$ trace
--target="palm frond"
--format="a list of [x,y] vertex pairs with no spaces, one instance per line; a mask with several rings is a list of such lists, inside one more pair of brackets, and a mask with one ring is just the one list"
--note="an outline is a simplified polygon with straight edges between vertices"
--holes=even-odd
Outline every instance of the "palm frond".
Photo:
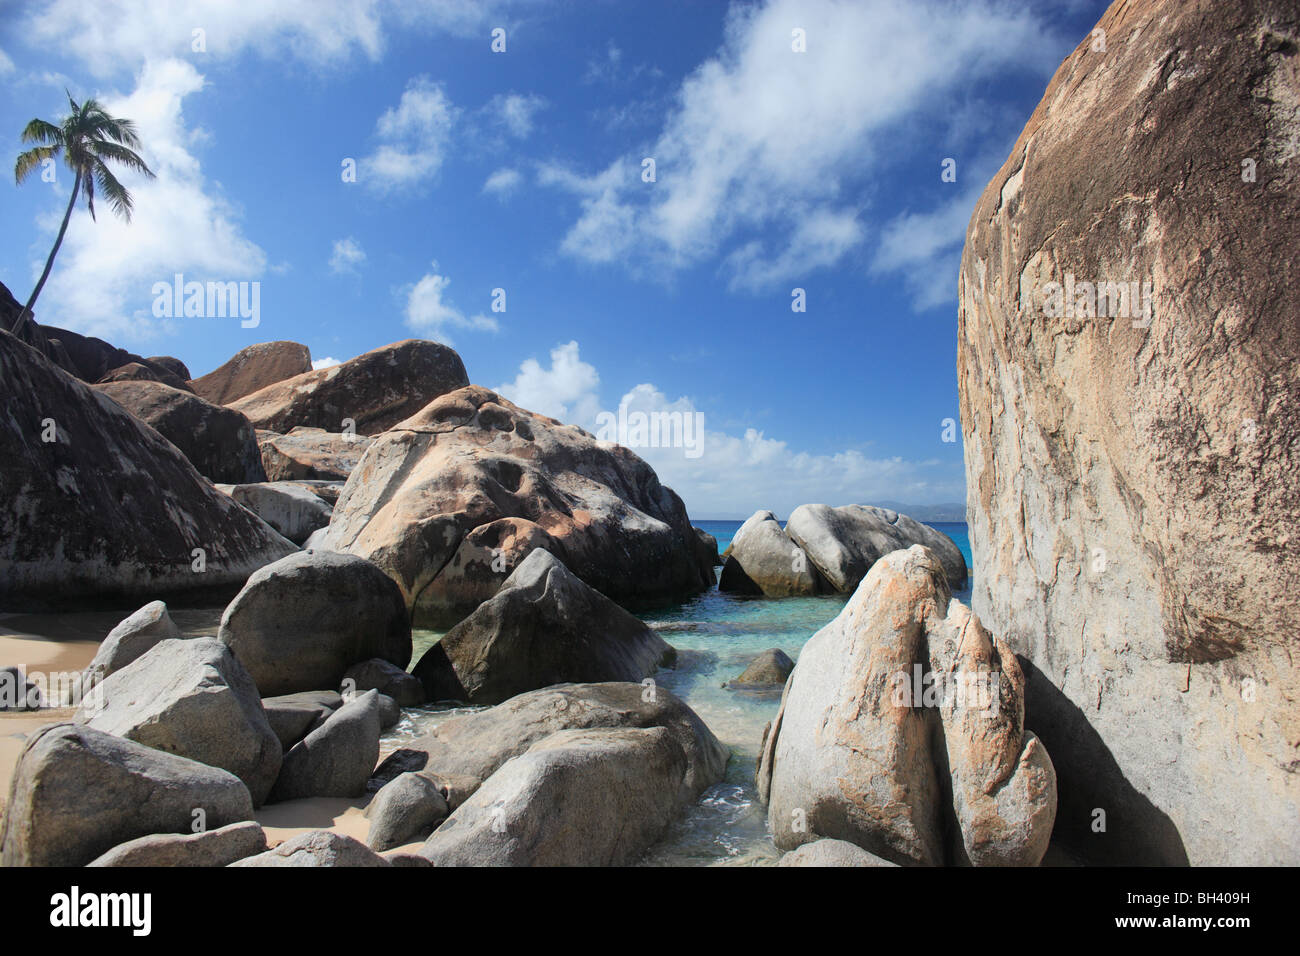
[[93,153],[101,159],[111,160],[124,166],[149,178],[155,178],[155,174],[148,166],[142,157],[127,147],[116,143],[99,141],[92,144],[90,148]]
[[20,154],[17,158],[14,170],[16,184],[20,184],[46,159],[56,157],[62,148],[57,146],[37,146]]
[[61,144],[63,140],[63,131],[57,126],[41,119],[34,118],[27,125],[20,136],[23,142],[47,145]]
[[94,172],[95,178],[98,182],[100,191],[108,200],[115,213],[129,223],[133,206],[133,200],[131,194],[116,178],[102,160],[96,159],[94,163]]

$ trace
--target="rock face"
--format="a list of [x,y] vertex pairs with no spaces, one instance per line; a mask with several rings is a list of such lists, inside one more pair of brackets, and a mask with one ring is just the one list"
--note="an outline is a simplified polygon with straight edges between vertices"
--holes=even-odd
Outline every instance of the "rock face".
[[368,779],[377,762],[381,729],[378,692],[372,690],[355,698],[327,717],[323,723],[285,753],[280,773],[270,797],[275,802],[315,796],[353,797],[363,793]]
[[240,859],[267,851],[267,841],[262,827],[252,820],[198,833],[176,834],[154,834],[137,838],[112,849],[87,865],[93,867],[224,867]]
[[335,432],[345,431],[350,420],[356,434],[371,435],[381,433],[416,412],[437,397],[469,384],[460,356],[444,345],[421,340],[407,340],[375,349],[338,366],[306,372],[262,388],[229,404],[248,417],[258,428],[284,433],[299,425]]
[[252,425],[244,416],[235,411],[212,404],[193,394],[153,381],[119,381],[94,386],[180,449],[200,473],[214,482],[240,483],[265,481],[266,477]]
[[665,832],[678,808],[675,798],[687,761],[675,736],[663,727],[640,729],[590,729],[562,731],[549,736],[502,766],[431,835],[420,853],[437,866],[616,866],[631,863]]
[[130,664],[162,641],[182,639],[182,635],[170,617],[165,602],[153,601],[136,611],[112,629],[101,644],[86,671],[82,687],[89,687]]
[[295,550],[292,544],[212,487],[171,443],[106,397],[72,378],[11,336],[0,331],[0,398],[8,412],[0,421],[0,599],[0,607],[67,605],[71,599],[150,599],[199,590],[218,592],[236,587],[254,570]]
[[268,480],[311,480],[346,481],[374,439],[362,435],[333,433],[318,428],[296,427],[286,434],[263,432],[259,435],[259,445]]
[[1055,777],[1044,747],[1022,727],[1024,679],[1014,654],[1003,642],[991,638],[963,605],[951,600],[942,566],[933,553],[918,546],[887,555],[874,565],[840,615],[808,641],[785,688],[780,709],[762,744],[757,774],[760,797],[767,801],[775,845],[787,850],[822,837],[846,840],[891,862],[915,864],[1036,865],[1046,851],[1056,811]]
[[779,648],[771,648],[759,654],[731,684],[738,685],[783,685],[795,666],[794,662]]
[[400,707],[413,707],[422,705],[426,699],[422,685],[413,675],[390,663],[379,659],[372,659],[350,667],[345,674],[342,682],[345,687],[351,682],[350,691],[359,692],[374,689],[396,701]]
[[897,864],[884,860],[846,841],[830,839],[823,839],[805,844],[790,852],[783,855],[777,865],[781,867],[896,867]]
[[919,544],[931,550],[942,563],[950,586],[958,590],[966,585],[967,567],[960,549],[947,535],[896,511],[864,505],[847,505],[835,508],[820,504],[805,504],[791,512],[785,528],[787,534],[837,592],[852,593],[873,564],[885,554]]
[[217,637],[232,648],[264,696],[337,688],[350,666],[376,657],[405,668],[411,656],[411,632],[401,594],[389,578],[363,558],[327,552],[306,551],[291,555],[256,572],[225,610]]
[[293,543],[302,545],[313,532],[328,525],[333,508],[310,489],[294,483],[274,481],[230,486],[228,492],[234,500],[256,514]]
[[310,691],[263,698],[262,704],[271,728],[286,751],[303,739],[309,732],[317,727],[343,704],[342,695],[333,691]]
[[176,376],[165,371],[136,362],[130,362],[108,372],[98,380],[96,384],[108,384],[118,382],[145,381],[160,383],[179,390],[192,393],[187,380]]
[[688,706],[664,688],[630,683],[565,684],[523,694],[486,710],[451,718],[409,744],[406,754],[423,753],[428,756],[421,768],[440,777],[485,780],[510,758],[526,752],[533,744],[558,731],[571,729],[664,727],[670,731],[686,756],[686,769],[675,799],[680,807],[696,799],[704,789],[722,780],[730,753]]
[[832,589],[804,551],[796,545],[781,527],[775,515],[769,511],[759,511],[746,520],[733,536],[719,579],[719,590],[773,597],[802,596],[829,593]]
[[418,622],[454,623],[496,592],[510,570],[538,546],[549,551],[585,582],[615,600],[658,599],[698,592],[712,583],[712,572],[699,553],[684,505],[674,492],[662,486],[649,466],[626,448],[599,443],[589,433],[519,408],[487,389],[470,387],[445,395],[376,440],[348,481],[321,546],[369,557],[397,581]]
[[459,700],[477,704],[496,704],[529,690],[567,682],[635,681],[653,675],[659,666],[675,659],[675,651],[641,621],[581,581],[550,553],[537,549],[518,565],[498,592],[429,649],[412,671],[431,700]]
[[63,723],[40,728],[29,737],[14,772],[0,842],[0,863],[6,866],[83,866],[125,841],[152,834],[191,832],[196,810],[202,810],[209,830],[252,818],[253,808],[247,787],[233,774],[77,724]]
[[164,641],[103,681],[95,699],[82,705],[73,718],[89,727],[234,773],[247,785],[255,806],[263,803],[280,769],[282,748],[265,715],[254,682],[225,644],[210,638]]
[[[1004,165],[984,192],[970,222],[961,268],[958,367],[975,582],[973,605],[979,617],[1036,665],[1029,683],[1028,722],[1052,750],[1063,797],[1057,836],[1085,860],[1099,863],[1284,865],[1300,863],[1300,671],[1293,665],[1300,647],[1300,404],[1300,316],[1295,307],[1295,262],[1300,220],[1300,112],[1300,12],[1290,0],[1144,0],[1113,5],[1098,24],[1108,39],[1103,53],[1087,37],[1062,64]],[[1092,832],[1095,808],[1107,813],[1106,833]]]
[[723,562],[718,552],[717,540],[715,536],[695,527],[693,529],[702,552],[706,557],[711,567],[721,566]]
[[386,867],[391,865],[386,859],[353,838],[323,830],[317,830],[305,833],[286,841],[270,851],[242,859],[229,865],[233,867]]
[[310,351],[306,346],[288,340],[256,344],[243,349],[223,365],[190,383],[195,393],[207,401],[219,405],[227,405],[261,389],[312,370]]

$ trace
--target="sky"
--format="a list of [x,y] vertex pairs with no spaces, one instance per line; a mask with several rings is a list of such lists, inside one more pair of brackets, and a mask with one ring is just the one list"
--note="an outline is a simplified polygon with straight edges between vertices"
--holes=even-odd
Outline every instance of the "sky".
[[[135,120],[154,181],[122,173],[136,206],[129,225],[98,204],[96,222],[79,206],[35,312],[39,322],[101,337],[138,354],[178,356],[198,377],[252,343],[284,339],[305,343],[321,366],[409,337],[436,339],[457,349],[473,382],[495,389],[519,405],[595,431],[619,413],[683,411],[704,425],[692,447],[635,447],[699,519],[744,517],[761,508],[783,516],[802,502],[947,504],[966,500],[956,380],[957,273],[965,229],[978,195],[1003,162],[1061,60],[1090,32],[1107,4],[1085,0],[770,0],[758,3],[498,0],[285,0],[273,3],[0,0],[0,135],[15,158],[29,119],[60,120],[72,98],[96,97],[114,115]],[[53,177],[0,186],[0,279],[24,302],[41,272],[66,205],[73,175],[60,164]],[[257,326],[230,316],[157,316],[154,285],[183,280],[258,283]]]

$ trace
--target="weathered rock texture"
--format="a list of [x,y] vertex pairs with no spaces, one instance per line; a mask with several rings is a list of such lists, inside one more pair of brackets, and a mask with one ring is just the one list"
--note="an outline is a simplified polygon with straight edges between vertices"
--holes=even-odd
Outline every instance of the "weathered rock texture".
[[391,865],[386,859],[351,837],[322,830],[314,830],[294,837],[266,852],[238,860],[229,866],[237,867],[386,867]]
[[746,520],[736,532],[728,549],[719,578],[719,590],[772,597],[806,596],[832,592],[832,588],[819,571],[808,559],[807,553],[791,540],[772,511],[759,511]]
[[[98,600],[165,597],[176,593],[236,588],[256,569],[297,549],[270,527],[211,486],[177,448],[105,396],[74,379],[7,333],[0,333],[0,435],[0,607],[55,605],[64,608],[78,598]],[[194,549],[202,549],[202,572],[198,571]]]
[[333,508],[309,487],[292,482],[272,481],[246,484],[223,485],[222,490],[230,494],[234,500],[254,513],[295,544],[302,545],[313,532],[328,525]]
[[245,414],[258,428],[284,433],[297,426],[315,427],[334,432],[344,431],[349,420],[355,433],[368,436],[382,432],[416,412],[436,397],[469,384],[461,358],[451,349],[438,343],[420,340],[407,340],[378,348],[334,367],[306,372],[264,387],[233,402],[229,406]]
[[14,772],[0,838],[0,863],[7,866],[82,866],[125,842],[151,833],[190,833],[199,809],[209,830],[252,818],[253,809],[247,787],[233,774],[71,722],[44,726],[29,736]]
[[263,432],[259,435],[259,445],[264,466],[269,480],[329,480],[346,481],[374,439],[354,434],[333,433],[317,428],[295,427],[286,434]]
[[162,641],[183,638],[162,601],[153,601],[136,611],[113,628],[101,643],[91,663],[84,672],[83,688],[88,688],[128,665]]
[[887,555],[874,565],[840,615],[807,642],[784,690],[781,706],[762,743],[757,773],[759,796],[767,802],[775,844],[785,850],[824,837],[846,840],[892,862],[911,864],[1037,865],[1046,851],[1056,809],[1055,777],[1044,747],[1022,727],[1024,678],[1015,656],[1005,644],[992,638],[962,604],[951,599],[942,565],[929,550],[918,546]]
[[209,402],[220,405],[226,405],[266,387],[312,370],[310,351],[305,345],[288,341],[275,341],[246,347],[217,369],[189,383],[195,393]]
[[654,674],[661,664],[673,661],[676,651],[640,620],[581,581],[550,553],[538,548],[513,571],[500,590],[426,652],[411,673],[421,681],[430,700],[459,700],[477,704],[495,704],[524,692],[556,684],[574,682],[637,681]]
[[224,867],[240,859],[267,851],[267,841],[262,827],[254,821],[244,821],[213,830],[183,834],[153,834],[134,839],[114,848],[86,865],[94,867]]
[[273,802],[316,796],[350,797],[362,794],[378,759],[381,725],[378,692],[372,690],[358,696],[335,711],[284,755],[282,768],[271,795]]
[[[1085,859],[1111,863],[1294,864],[1300,861],[1300,480],[1300,324],[1295,284],[1300,215],[1300,9],[1290,0],[1142,0],[1114,4],[1100,21],[1105,51],[1089,36],[1067,58],[971,218],[961,269],[958,364],[975,584],[972,604],[981,619],[1036,665],[1029,683],[1029,724],[1048,745],[1062,782],[1058,837]],[[1138,283],[1137,309],[1108,301],[1089,311],[1086,283]],[[1072,283],[1076,312],[1062,315],[1066,297],[1047,285]],[[1143,282],[1152,283],[1149,315],[1139,309]],[[1096,809],[1106,812],[1106,832],[1093,832]]]
[[411,630],[400,594],[390,579],[371,563],[352,555],[303,551],[269,565],[254,573],[223,614],[217,637],[229,646],[252,676],[262,696],[338,688],[347,670],[354,665],[377,657],[404,668],[411,657]]
[[512,568],[537,547],[551,552],[582,580],[613,599],[660,598],[696,593],[711,584],[712,572],[701,555],[684,506],[675,493],[661,485],[650,466],[626,448],[599,442],[585,431],[521,409],[487,389],[471,386],[441,397],[377,439],[350,476],[321,546],[368,557],[397,580],[417,622],[460,619],[497,591]]
[[211,403],[193,394],[155,381],[124,380],[94,386],[180,449],[200,473],[212,481],[233,483],[262,482],[267,479],[252,424],[240,413]]

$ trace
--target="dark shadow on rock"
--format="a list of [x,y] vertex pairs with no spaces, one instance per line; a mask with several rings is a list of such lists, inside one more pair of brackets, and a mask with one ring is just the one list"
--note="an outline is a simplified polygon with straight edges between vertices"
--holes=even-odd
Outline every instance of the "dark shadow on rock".
[[[1086,865],[1186,866],[1190,864],[1182,839],[1171,819],[1128,781],[1099,733],[1092,727],[1083,711],[1026,657],[1017,655],[1026,679],[1026,703],[1025,726],[1044,742],[1057,773],[1058,807],[1052,839]],[[1094,832],[1095,810],[1105,811],[1105,832]]]

